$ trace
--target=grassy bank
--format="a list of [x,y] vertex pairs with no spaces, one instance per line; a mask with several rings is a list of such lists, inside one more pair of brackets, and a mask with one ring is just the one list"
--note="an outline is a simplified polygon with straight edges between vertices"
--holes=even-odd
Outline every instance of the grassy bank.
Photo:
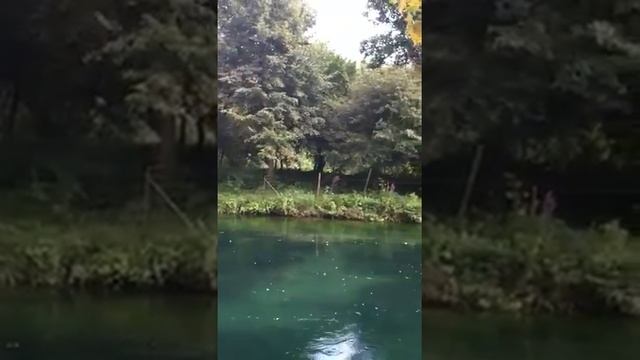
[[325,193],[317,198],[314,193],[293,188],[281,190],[278,194],[270,190],[238,190],[221,187],[218,194],[218,215],[276,216],[304,218],[324,218],[346,220],[377,222],[390,222],[421,223],[422,219],[421,208],[421,199],[414,195],[401,195],[389,193],[375,193],[366,195],[357,193],[343,194],[337,194]]
[[634,238],[614,223],[586,230],[571,229],[560,221],[520,217],[510,217],[505,219],[491,219],[465,226],[447,225],[430,221],[423,224],[424,247],[423,262],[423,302],[427,306],[463,309],[558,313],[616,314],[640,316],[640,239]]
[[27,214],[0,212],[0,287],[26,287],[71,288],[105,290],[173,290],[207,292],[216,292],[215,218],[211,222],[211,232],[192,233],[171,214],[152,214],[145,221],[139,213],[127,210],[106,213],[76,214],[68,211],[55,213],[40,208],[40,212],[33,210]]

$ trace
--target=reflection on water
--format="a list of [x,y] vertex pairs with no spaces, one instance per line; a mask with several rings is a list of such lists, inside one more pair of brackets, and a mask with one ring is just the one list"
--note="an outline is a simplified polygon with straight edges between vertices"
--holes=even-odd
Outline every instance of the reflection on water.
[[356,324],[352,324],[339,331],[326,333],[328,334],[312,341],[307,349],[309,360],[363,360],[374,359],[371,349],[363,343],[360,337],[361,330],[359,331]]
[[267,219],[219,219],[218,275],[219,295],[218,303],[219,355],[220,360],[249,359],[308,360],[418,360],[421,352],[420,340],[421,324],[420,304],[421,274],[420,227],[403,225],[355,224],[331,221],[300,221]]
[[425,333],[423,331],[424,359],[433,360],[512,360],[516,359],[529,360],[565,360],[569,359],[592,360],[626,360],[637,359],[640,352],[640,322],[634,319],[599,318],[593,317],[559,317],[539,315],[519,317],[509,314],[476,314],[429,310],[424,315]]
[[76,294],[65,296],[56,293],[27,291],[10,292],[3,290],[0,294],[0,360],[203,360],[214,359],[216,352],[216,322],[215,299],[199,296],[128,295],[92,296],[85,294]]

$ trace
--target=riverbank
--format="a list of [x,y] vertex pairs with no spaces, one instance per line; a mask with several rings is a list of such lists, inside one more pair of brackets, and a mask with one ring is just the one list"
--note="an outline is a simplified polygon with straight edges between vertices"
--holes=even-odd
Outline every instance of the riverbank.
[[0,217],[0,287],[14,287],[80,289],[119,291],[187,291],[208,293],[217,292],[216,265],[215,225],[207,232],[191,232],[171,214],[151,214],[145,219],[138,213],[124,211],[118,212],[105,212],[73,214],[68,212],[58,215],[47,213],[28,215],[24,214]]
[[423,304],[428,307],[532,313],[587,314],[614,314],[630,316],[640,316],[640,239],[633,237],[614,223],[586,230],[573,230],[560,221],[513,216],[501,220],[491,219],[464,226],[448,225],[431,221],[423,224]]
[[390,193],[382,193],[362,194],[358,193],[342,194],[323,193],[317,198],[313,192],[296,189],[283,189],[277,194],[271,190],[233,190],[220,188],[218,195],[218,215],[258,216],[272,216],[302,218],[321,218],[343,220],[375,222],[410,223],[422,223],[421,198],[415,195],[401,195]]

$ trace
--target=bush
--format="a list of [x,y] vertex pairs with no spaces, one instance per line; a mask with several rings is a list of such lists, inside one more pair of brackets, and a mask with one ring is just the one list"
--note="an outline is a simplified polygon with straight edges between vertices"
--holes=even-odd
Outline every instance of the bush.
[[240,190],[228,187],[220,187],[218,197],[218,214],[223,215],[310,217],[379,222],[399,222],[418,223],[422,222],[421,209],[421,199],[415,195],[400,195],[389,193],[377,193],[366,195],[357,193],[345,194],[323,194],[317,198],[313,193],[293,188],[287,188],[280,191],[279,195],[270,190],[258,190],[254,191]]
[[78,288],[117,290],[171,290],[176,289],[184,291],[211,292],[216,290],[216,256],[213,235],[191,233],[175,220],[160,216],[151,217],[145,226],[129,214],[120,219],[106,214],[98,214],[89,219],[75,217],[70,222],[48,218],[13,220],[11,224],[0,223],[0,286],[9,287],[25,286],[31,287]]
[[613,223],[587,230],[573,230],[560,221],[526,217],[511,216],[501,220],[491,219],[463,226],[455,226],[432,222],[424,223],[424,271],[425,291],[422,298],[428,303],[455,307],[507,309],[566,313],[585,312],[591,313],[602,312],[640,315],[640,249],[627,232]]

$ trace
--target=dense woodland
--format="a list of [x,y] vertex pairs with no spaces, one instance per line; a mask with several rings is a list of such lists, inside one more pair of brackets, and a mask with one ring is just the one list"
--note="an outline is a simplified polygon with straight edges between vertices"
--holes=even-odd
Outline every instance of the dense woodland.
[[[148,212],[147,188],[143,186],[146,170],[186,212],[201,205],[211,213],[220,180],[219,212],[271,215],[312,216],[378,221],[422,222],[425,209],[424,300],[432,304],[527,311],[640,313],[638,238],[624,229],[637,230],[639,205],[640,3],[636,0],[453,0],[407,1],[368,0],[371,20],[392,25],[392,30],[362,42],[363,63],[352,63],[306,36],[314,18],[301,0],[187,0],[81,1],[29,0],[0,4],[0,236],[0,285],[87,285],[163,287],[215,290],[215,248],[208,237],[188,232],[163,218],[129,216],[131,208]],[[351,188],[315,187],[317,171],[342,175]],[[76,211],[77,207],[114,210],[110,215]],[[422,180],[421,188],[408,188],[400,179]],[[369,171],[375,174],[367,194]],[[268,177],[274,193],[262,183]],[[297,184],[285,183],[298,175]],[[294,189],[282,196],[286,185]],[[608,222],[589,229],[575,229]]]
[[150,167],[164,183],[178,178],[180,168],[215,169],[216,91],[216,20],[215,3],[207,1],[100,1],[66,2],[42,0],[30,0],[18,3],[3,2],[0,9],[1,43],[3,49],[0,53],[0,115],[3,170],[0,177],[3,188],[27,188],[35,182],[47,183],[59,193],[66,193],[69,200],[108,198],[118,195],[120,203],[133,195],[129,190],[137,186],[139,194],[145,168]]
[[[313,15],[298,1],[272,0],[219,1],[220,17],[213,2],[194,0],[112,2],[95,0],[79,3],[33,0],[1,5],[0,101],[2,188],[18,188],[49,181],[63,198],[96,198],[95,203],[138,196],[145,167],[151,167],[164,182],[192,183],[209,192],[215,191],[216,169],[297,169],[310,172],[319,153],[326,161],[325,171],[365,176],[368,169],[394,177],[411,176],[420,181],[419,167],[421,159],[425,208],[440,214],[457,213],[479,144],[483,149],[470,199],[471,209],[504,212],[525,207],[535,186],[540,197],[551,189],[558,199],[558,214],[580,223],[622,217],[630,227],[638,211],[638,167],[639,5],[632,0],[571,2],[514,0],[432,1],[425,3],[424,51],[407,36],[406,18],[387,0],[369,0],[369,16],[376,21],[393,25],[395,31],[368,39],[361,45],[366,61],[359,65],[338,57],[322,44],[310,43],[304,33],[313,25]],[[121,183],[120,197],[103,189]]]
[[[87,1],[28,0],[0,3],[0,287],[37,287],[201,291],[210,292],[216,289],[216,250],[211,209],[215,204],[216,175],[216,8],[214,2],[197,0]],[[189,206],[197,189],[205,189],[196,197],[209,216],[197,223]],[[146,170],[169,196],[160,197],[160,191],[152,192],[145,178]],[[171,201],[180,204],[191,220],[174,207],[167,206]],[[151,210],[167,209],[169,213]]]
[[[557,198],[557,215],[583,224],[623,217],[628,226],[637,226],[640,174],[639,170],[640,38],[640,2],[632,0],[598,1],[538,1],[516,0],[476,1],[434,1],[424,3],[424,55],[423,60],[425,110],[423,186],[426,207],[455,213],[478,145],[484,146],[472,204],[482,209],[498,213],[510,208],[522,211],[531,205],[532,188],[536,187],[540,198],[544,192],[553,191]],[[452,191],[459,198],[451,198]]]
[[[319,157],[327,164],[327,169],[344,174],[361,172],[371,168],[387,174],[419,173],[422,130],[421,115],[421,85],[419,68],[415,66],[380,66],[376,46],[363,46],[369,53],[375,68],[351,62],[330,51],[324,44],[310,43],[306,34],[313,24],[313,16],[301,1],[260,1],[256,0],[234,1],[219,1],[219,136],[219,168],[264,168],[271,172],[276,168],[311,170]],[[393,9],[390,4],[384,8]]]
[[[423,263],[423,302],[431,306],[537,312],[640,315],[639,246],[636,238],[623,228],[638,228],[639,173],[640,35],[640,2],[632,0],[592,1],[539,1],[517,0],[477,1],[424,1],[423,66],[424,131],[422,180],[425,211],[445,215],[438,220],[425,219]],[[456,214],[476,220],[455,222],[445,220]],[[467,213],[461,199],[470,199]]]

